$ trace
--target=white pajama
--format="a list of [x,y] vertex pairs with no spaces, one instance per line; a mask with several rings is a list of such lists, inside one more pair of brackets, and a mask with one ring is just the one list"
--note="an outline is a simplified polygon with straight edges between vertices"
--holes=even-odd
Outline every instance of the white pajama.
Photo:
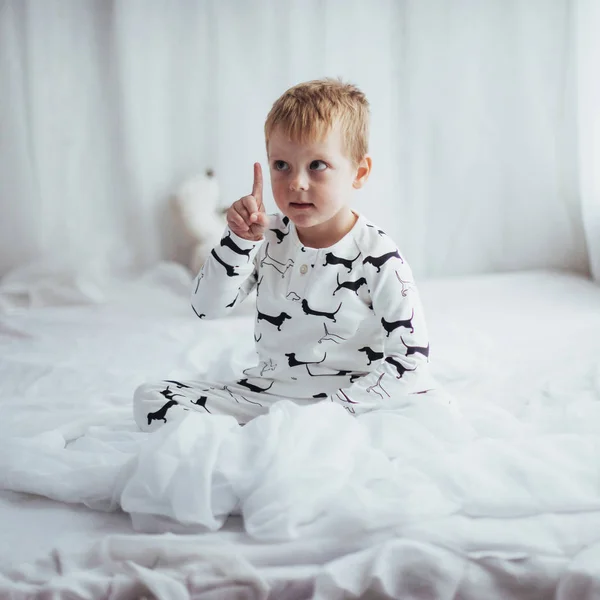
[[192,307],[198,318],[209,319],[226,316],[257,287],[255,342],[258,362],[244,371],[244,377],[235,382],[160,382],[144,385],[135,392],[134,411],[137,424],[144,429],[151,429],[187,409],[235,416],[241,423],[267,411],[274,401],[284,398],[300,403],[331,401],[340,404],[352,414],[378,409],[391,409],[439,386],[429,372],[429,339],[422,307],[410,267],[391,239],[361,215],[352,230],[332,247],[320,249],[306,248],[299,240],[293,223],[280,215],[272,215],[263,241],[251,242],[238,237],[228,229],[193,282],[191,298]]

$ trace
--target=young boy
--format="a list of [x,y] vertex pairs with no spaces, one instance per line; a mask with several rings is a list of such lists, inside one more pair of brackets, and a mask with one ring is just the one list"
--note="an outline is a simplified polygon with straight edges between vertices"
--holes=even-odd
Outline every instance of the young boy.
[[274,104],[265,123],[266,145],[274,199],[282,214],[267,216],[264,210],[261,164],[255,163],[252,193],[235,202],[227,213],[228,229],[193,282],[191,302],[197,317],[209,319],[226,316],[257,287],[255,337],[258,364],[245,370],[243,378],[233,382],[163,381],[138,387],[134,397],[134,416],[141,429],[150,431],[187,410],[232,415],[242,424],[267,411],[274,402],[285,398],[300,404],[328,401],[339,403],[352,414],[402,405],[409,395],[425,393],[437,386],[428,369],[429,343],[423,311],[409,265],[392,240],[381,230],[349,207],[353,192],[366,184],[373,163],[368,153],[369,103],[358,88],[330,79],[302,83],[288,90]]

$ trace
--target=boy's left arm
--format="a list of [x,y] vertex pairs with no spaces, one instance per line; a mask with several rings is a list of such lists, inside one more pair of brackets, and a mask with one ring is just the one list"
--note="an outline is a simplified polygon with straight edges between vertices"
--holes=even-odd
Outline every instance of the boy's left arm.
[[339,390],[330,396],[331,400],[342,405],[352,414],[358,414],[376,409],[390,409],[402,406],[410,399],[415,400],[420,397],[415,394],[421,394],[438,386],[429,369],[429,338],[422,306],[410,267],[403,259],[394,257],[380,266],[380,272],[373,265],[367,265],[368,271],[367,281],[371,294],[373,310],[381,325],[383,336],[383,360],[378,368],[349,386]]

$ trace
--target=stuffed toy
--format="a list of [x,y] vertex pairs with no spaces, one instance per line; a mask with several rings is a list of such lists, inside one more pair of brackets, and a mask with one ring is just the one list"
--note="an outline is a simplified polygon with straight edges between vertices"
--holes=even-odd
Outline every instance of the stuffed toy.
[[219,207],[219,186],[212,170],[207,170],[204,175],[195,176],[185,181],[181,185],[171,197],[171,207],[173,212],[177,250],[177,260],[189,268],[194,275],[199,271],[213,248],[220,240],[226,225],[226,216],[227,208]]

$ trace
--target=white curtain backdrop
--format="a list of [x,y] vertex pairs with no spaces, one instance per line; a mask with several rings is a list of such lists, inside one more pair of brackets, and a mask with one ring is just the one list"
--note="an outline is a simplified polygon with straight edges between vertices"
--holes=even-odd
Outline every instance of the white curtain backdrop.
[[577,4],[576,20],[577,60],[577,96],[578,136],[579,142],[578,149],[580,192],[591,272],[596,281],[600,281],[600,75],[600,3],[596,0],[580,0]]
[[[593,136],[587,128],[594,106],[584,97],[597,82],[598,37],[589,24],[586,36],[578,37],[586,22],[572,0],[293,0],[0,0],[0,274],[29,261],[54,260],[76,270],[100,263],[114,272],[124,266],[145,267],[173,254],[167,217],[167,197],[184,178],[212,167],[217,173],[225,206],[251,190],[253,160],[265,161],[263,122],[273,100],[289,86],[303,80],[336,75],[362,86],[372,104],[373,176],[355,205],[395,237],[419,278],[556,266],[600,275],[598,172],[593,173],[592,150],[598,164],[598,119]],[[587,15],[597,11],[595,0],[585,0]]]

